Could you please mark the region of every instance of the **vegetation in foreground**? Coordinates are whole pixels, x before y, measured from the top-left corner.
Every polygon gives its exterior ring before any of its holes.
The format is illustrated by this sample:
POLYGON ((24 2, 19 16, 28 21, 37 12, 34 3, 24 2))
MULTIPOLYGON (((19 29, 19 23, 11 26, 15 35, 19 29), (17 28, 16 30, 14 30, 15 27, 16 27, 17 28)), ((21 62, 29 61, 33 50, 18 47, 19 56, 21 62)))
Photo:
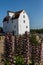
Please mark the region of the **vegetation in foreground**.
MULTIPOLYGON (((24 65, 24 59, 22 55, 18 55, 20 56, 15 56, 14 59, 14 64, 17 65, 24 65)), ((4 65, 10 65, 9 60, 10 59, 3 59, 0 61, 4 63, 4 65)))

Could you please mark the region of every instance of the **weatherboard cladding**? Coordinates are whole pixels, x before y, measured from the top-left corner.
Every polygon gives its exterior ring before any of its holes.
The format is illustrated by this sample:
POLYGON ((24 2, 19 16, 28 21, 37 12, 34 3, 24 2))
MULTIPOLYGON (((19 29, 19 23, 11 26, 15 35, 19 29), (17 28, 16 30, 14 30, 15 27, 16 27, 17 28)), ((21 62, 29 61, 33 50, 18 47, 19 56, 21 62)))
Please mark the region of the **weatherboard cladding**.
MULTIPOLYGON (((20 13, 24 10, 20 10, 22 11, 13 12, 16 14, 12 16, 11 20, 19 18, 20 13)), ((10 17, 11 16, 6 16, 3 21, 4 22, 5 22, 9 21, 10 17)), ((7 11, 10 12, 12 11, 7 11)))

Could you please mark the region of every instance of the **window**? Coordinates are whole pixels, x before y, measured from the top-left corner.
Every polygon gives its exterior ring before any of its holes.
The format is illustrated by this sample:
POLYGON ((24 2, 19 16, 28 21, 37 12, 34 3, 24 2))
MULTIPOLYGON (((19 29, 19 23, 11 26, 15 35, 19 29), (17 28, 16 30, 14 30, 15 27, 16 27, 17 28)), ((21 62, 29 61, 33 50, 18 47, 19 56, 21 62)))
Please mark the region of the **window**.
POLYGON ((25 15, 23 15, 23 18, 25 18, 25 15))
POLYGON ((25 23, 25 19, 23 22, 25 23))
POLYGON ((16 28, 16 25, 14 25, 14 28, 16 28))
POLYGON ((28 26, 25 27, 28 28, 28 26))

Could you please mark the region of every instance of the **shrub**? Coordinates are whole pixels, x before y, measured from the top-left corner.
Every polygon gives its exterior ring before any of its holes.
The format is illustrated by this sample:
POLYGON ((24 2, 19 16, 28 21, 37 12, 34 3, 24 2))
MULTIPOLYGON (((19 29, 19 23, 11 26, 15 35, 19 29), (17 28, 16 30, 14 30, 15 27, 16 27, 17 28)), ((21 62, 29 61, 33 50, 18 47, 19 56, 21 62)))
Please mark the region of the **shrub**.
POLYGON ((20 56, 16 56, 15 59, 15 65, 24 65, 24 59, 22 55, 18 55, 20 56))

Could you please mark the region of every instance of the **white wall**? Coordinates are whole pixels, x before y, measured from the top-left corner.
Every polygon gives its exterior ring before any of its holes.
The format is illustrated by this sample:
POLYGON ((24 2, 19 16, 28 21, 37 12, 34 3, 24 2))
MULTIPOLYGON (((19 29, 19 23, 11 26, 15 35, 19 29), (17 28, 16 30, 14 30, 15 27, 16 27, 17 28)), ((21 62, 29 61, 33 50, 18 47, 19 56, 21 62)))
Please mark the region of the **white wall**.
POLYGON ((11 12, 8 12, 8 14, 11 18, 15 13, 11 12))
MULTIPOLYGON (((7 22, 3 22, 3 30, 4 30, 4 32, 10 31, 9 32, 16 31, 16 34, 15 35, 21 34, 21 35, 25 33, 25 31, 27 31, 30 32, 30 25, 29 25, 29 19, 28 16, 25 11, 23 10, 23 12, 22 11, 18 19, 15 19, 13 20, 13 24, 11 19, 9 19, 9 22, 7 23, 7 22), (25 15, 25 18, 23 18, 23 15, 25 15), (22 21, 25 20, 25 23, 22 21), (14 26, 17 26, 14 28, 14 26), (28 26, 28 28, 25 27, 28 26), (23 13, 24 12, 24 13, 23 13), (6 28, 6 29, 5 29, 6 28)), ((12 13, 9 13, 10 16, 14 15, 12 13)))
POLYGON ((16 34, 15 35, 17 35, 18 34, 18 19, 15 19, 15 20, 14 19, 12 24, 12 20, 11 20, 7 23, 7 22, 3 22, 3 29, 5 33, 9 31, 9 32, 16 31, 16 34), (16 27, 15 26, 16 26, 16 27), (15 27, 15 28, 14 27, 15 27))
POLYGON ((18 23, 19 29, 19 34, 24 34, 26 30, 27 31, 30 32, 30 29, 29 20, 28 16, 24 10, 23 11, 20 15, 18 21, 20 22, 18 23), (23 15, 25 15, 25 18, 23 18, 23 15), (25 20, 25 23, 22 21, 25 20), (28 26, 28 28, 25 27, 28 26), (24 12, 24 13, 23 14, 23 12, 24 12))
POLYGON ((13 20, 12 26, 12 30, 16 31, 16 34, 14 35, 18 35, 18 19, 14 19, 16 20, 13 20), (15 28, 15 26, 16 26, 16 27, 15 28))
POLYGON ((6 32, 10 31, 11 33, 12 29, 11 28, 12 24, 11 26, 11 21, 8 21, 8 23, 6 22, 3 23, 3 28, 4 32, 6 32))

